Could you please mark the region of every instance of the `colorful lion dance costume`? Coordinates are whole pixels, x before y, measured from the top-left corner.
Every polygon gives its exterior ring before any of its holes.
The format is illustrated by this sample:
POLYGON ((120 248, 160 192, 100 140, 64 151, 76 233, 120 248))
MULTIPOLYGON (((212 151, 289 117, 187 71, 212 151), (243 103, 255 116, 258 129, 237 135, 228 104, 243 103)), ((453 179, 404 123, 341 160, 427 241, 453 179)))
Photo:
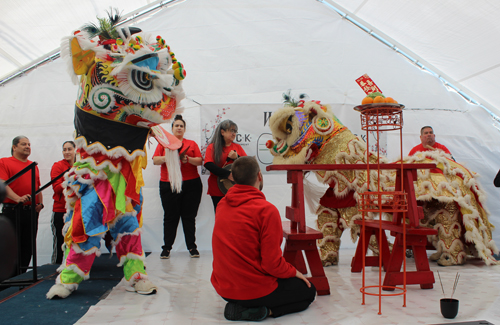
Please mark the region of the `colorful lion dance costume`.
POLYGON ((77 149, 76 163, 66 175, 64 184, 68 212, 65 216, 65 257, 55 284, 47 294, 47 298, 59 297, 66 298, 88 276, 94 260, 100 253, 100 243, 106 232, 110 232, 127 284, 127 290, 145 294, 156 293, 156 288, 147 278, 144 266, 145 257, 141 242, 142 212, 142 196, 141 189, 144 184, 142 174, 147 162, 145 146, 152 127, 172 118, 184 96, 181 83, 185 76, 185 71, 161 36, 152 39, 134 27, 116 28, 120 16, 109 13, 109 19, 99 19, 100 26, 88 25, 62 41, 61 56, 67 61, 74 83, 78 81, 77 75, 81 75, 79 92, 75 107, 75 141, 77 149))
MULTIPOLYGON (((437 236, 430 236, 429 240, 438 251, 430 257, 441 265, 462 265, 469 254, 482 258, 486 264, 499 264, 492 255, 499 252, 492 238, 493 225, 488 221, 488 213, 485 208, 485 196, 474 173, 452 160, 450 156, 439 152, 422 152, 414 156, 405 158, 405 163, 437 163, 437 169, 419 171, 416 185, 416 199, 423 205, 425 218, 421 222, 423 226, 432 227, 438 230, 437 236)), ((335 117, 328 105, 323 105, 318 101, 294 101, 285 95, 285 107, 273 113, 270 119, 270 126, 273 136, 277 142, 269 141, 267 145, 271 152, 274 164, 366 164, 366 143, 357 137, 335 117)), ((337 265, 341 236, 344 230, 350 228, 352 241, 357 239, 359 228, 353 221, 362 217, 357 208, 358 194, 367 191, 366 170, 341 170, 337 171, 319 171, 315 174, 321 183, 329 185, 328 189, 320 199, 318 194, 319 203, 317 225, 324 237, 318 244, 323 265, 337 265)), ((394 191, 394 172, 381 172, 381 190, 394 191)), ((371 171, 370 180, 370 190, 377 191, 377 171, 371 171)), ((371 163, 376 162, 376 156, 372 153, 369 158, 371 163)), ((382 157, 380 162, 388 162, 382 157)), ((372 246, 376 253, 378 247, 372 246)))

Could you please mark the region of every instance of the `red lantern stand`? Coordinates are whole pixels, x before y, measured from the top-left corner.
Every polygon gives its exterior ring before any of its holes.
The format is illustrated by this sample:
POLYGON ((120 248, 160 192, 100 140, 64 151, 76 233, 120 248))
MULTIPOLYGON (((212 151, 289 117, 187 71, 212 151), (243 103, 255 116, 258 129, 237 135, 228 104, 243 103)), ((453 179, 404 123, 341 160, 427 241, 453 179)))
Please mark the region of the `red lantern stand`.
MULTIPOLYGON (((406 257, 403 255, 403 287, 382 285, 382 267, 388 267, 390 255, 382 219, 383 213, 391 213, 403 216, 402 229, 402 246, 406 248, 406 224, 404 215, 408 208, 406 194, 403 188, 404 181, 403 162, 400 163, 399 181, 394 192, 385 192, 380 189, 380 136, 381 132, 396 130, 400 130, 400 152, 402 157, 402 128, 403 124, 402 113, 403 105, 397 104, 385 104, 371 104, 358 106, 353 108, 361 113, 361 128, 366 131, 367 147, 366 153, 367 191, 360 194, 359 209, 362 214, 360 238, 358 244, 358 251, 360 244, 362 249, 362 286, 360 290, 362 294, 362 305, 365 305, 365 295, 379 296, 379 316, 381 312, 381 304, 382 296, 388 296, 403 295, 403 307, 406 307, 406 257), (372 234, 376 237, 379 247, 378 265, 379 269, 379 280, 378 285, 366 285, 365 272, 366 260, 371 258, 366 256, 366 251, 372 234), (377 164, 377 191, 370 190, 370 163, 369 131, 376 132, 377 164), (367 227, 366 220, 368 213, 377 213, 380 219, 376 221, 378 227, 367 227), (382 293, 382 289, 399 291, 392 293, 382 293), (379 290, 375 293, 369 291, 374 288, 379 290)), ((367 264, 374 265, 372 262, 367 264)))

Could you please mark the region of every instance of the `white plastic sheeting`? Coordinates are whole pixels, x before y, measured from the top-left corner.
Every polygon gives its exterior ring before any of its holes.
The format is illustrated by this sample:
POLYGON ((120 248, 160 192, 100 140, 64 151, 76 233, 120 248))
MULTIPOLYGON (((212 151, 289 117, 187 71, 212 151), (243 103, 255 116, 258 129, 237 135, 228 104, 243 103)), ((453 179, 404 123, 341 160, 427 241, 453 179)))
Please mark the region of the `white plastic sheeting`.
MULTIPOLYGON (((174 252, 169 260, 161 260, 158 252, 147 256, 148 276, 158 288, 156 295, 139 295, 125 291, 125 287, 120 285, 115 286, 108 296, 89 308, 88 312, 76 323, 78 325, 99 324, 192 324, 215 325, 234 323, 224 319, 223 313, 226 303, 216 292, 210 282, 213 257, 210 251, 201 251, 201 259, 191 259, 186 252, 174 252)), ((271 318, 264 320, 262 324, 273 324, 300 325, 307 324, 336 325, 443 324, 444 319, 440 312, 439 301, 443 296, 437 275, 433 290, 421 290, 418 285, 407 285, 406 307, 403 307, 403 296, 382 297, 381 310, 382 315, 376 315, 379 311, 378 297, 365 296, 365 305, 362 305, 362 296, 360 292, 362 282, 361 273, 351 273, 350 265, 355 249, 343 249, 340 253, 340 261, 338 266, 325 268, 325 274, 329 281, 331 295, 317 296, 315 300, 306 310, 275 319, 271 318)), ((482 267, 479 261, 473 261, 464 266, 443 268, 434 263, 429 264, 432 272, 439 271, 446 297, 450 297, 457 271, 462 275, 452 298, 460 300, 459 315, 452 321, 456 324, 478 323, 478 320, 489 320, 483 324, 490 324, 500 318, 500 311, 497 306, 500 302, 499 283, 500 275, 496 267, 482 267)), ((367 267, 365 285, 377 285, 379 280, 378 269, 367 267)), ((415 270, 414 259, 407 259, 407 271, 415 270)), ((85 290, 87 284, 83 281, 78 290, 85 290)), ((234 324, 252 324, 248 321, 234 324)), ((76 291, 73 295, 83 294, 76 291)))
MULTIPOLYGON (((280 104, 282 92, 291 88, 294 94, 306 93, 313 99, 332 104, 335 113, 344 124, 354 129, 359 128, 359 115, 351 109, 360 103, 364 94, 354 80, 365 73, 369 74, 385 94, 393 97, 409 109, 404 114, 404 155, 417 143, 420 127, 429 124, 434 126, 438 141, 446 145, 459 162, 465 162, 470 169, 483 175, 482 184, 490 196, 487 206, 492 213, 491 222, 500 226, 500 189, 493 188, 492 179, 500 167, 499 157, 498 132, 488 114, 481 109, 467 103, 457 94, 449 91, 434 77, 416 68, 405 59, 336 14, 319 2, 307 0, 243 1, 221 0, 189 0, 171 8, 165 9, 136 25, 154 36, 161 35, 187 69, 187 76, 184 86, 188 99, 183 101, 186 108, 184 116, 188 124, 186 138, 202 142, 200 105, 267 104, 280 104)), ((43 183, 48 182, 51 165, 62 158, 61 144, 72 137, 74 103, 78 88, 72 84, 62 61, 56 60, 0 88, 0 156, 10 156, 10 144, 13 137, 23 134, 30 138, 32 146, 31 160, 38 161, 43 183)), ((145 251, 159 251, 162 244, 162 223, 163 213, 158 194, 159 168, 150 161, 144 174, 145 180, 144 230, 143 243, 145 251)), ((210 250, 214 214, 211 199, 204 194, 197 220, 197 240, 200 250, 210 250)), ((283 216, 290 197, 290 189, 283 174, 266 175, 264 192, 270 201, 277 205, 283 216)), ((41 214, 38 241, 40 258, 51 255, 51 235, 49 225, 51 214, 52 192, 49 188, 44 193, 45 208, 41 214)), ((397 159, 399 144, 394 133, 388 133, 389 156, 397 159)), ((185 250, 181 229, 173 250, 185 250)), ((243 117, 236 122, 241 125, 246 123, 245 112, 239 112, 243 117)), ((314 216, 310 215, 307 222, 313 227, 314 216)), ((156 145, 154 141, 149 151, 150 157, 156 145)), ((206 193, 206 176, 202 176, 204 187, 206 193)), ((500 235, 495 231, 495 239, 499 241, 500 235)))

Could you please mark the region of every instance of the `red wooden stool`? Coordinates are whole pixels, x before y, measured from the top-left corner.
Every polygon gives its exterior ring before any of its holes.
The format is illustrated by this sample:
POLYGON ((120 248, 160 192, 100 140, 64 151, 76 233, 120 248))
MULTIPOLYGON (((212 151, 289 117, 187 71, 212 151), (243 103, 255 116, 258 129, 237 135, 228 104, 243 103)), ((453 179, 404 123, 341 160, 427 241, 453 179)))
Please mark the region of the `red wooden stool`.
POLYGON ((306 233, 299 232, 295 229, 291 228, 291 222, 284 221, 283 224, 283 233, 286 240, 285 246, 283 254, 285 260, 295 266, 299 272, 306 274, 308 273, 302 252, 304 252, 311 275, 308 279, 316 287, 318 295, 330 295, 330 290, 328 281, 325 275, 323 267, 316 244, 316 240, 323 238, 323 234, 316 230, 306 226, 306 233))
POLYGON ((311 273, 308 279, 316 288, 318 295, 330 295, 330 289, 328 281, 325 275, 323 267, 316 244, 317 240, 323 238, 323 234, 316 230, 306 226, 305 219, 305 209, 303 189, 303 169, 304 165, 271 165, 266 168, 268 171, 273 170, 287 170, 287 183, 292 184, 292 193, 291 206, 286 206, 286 218, 290 220, 283 222, 283 234, 286 240, 283 255, 286 261, 296 267, 298 271, 304 274, 308 273, 305 261, 302 252, 304 252, 311 273))
MULTIPOLYGON (((375 235, 382 254, 382 265, 386 273, 383 284, 385 290, 395 290, 390 288, 404 283, 404 274, 401 270, 407 246, 413 250, 416 267, 416 271, 406 271, 406 284, 419 284, 422 289, 431 289, 435 281, 433 272, 430 270, 428 258, 426 252, 427 236, 438 234, 436 229, 419 227, 419 220, 424 217, 422 208, 417 205, 413 182, 417 179, 417 169, 424 169, 435 168, 435 164, 404 164, 402 174, 397 168, 396 183, 395 188, 401 188, 401 180, 403 179, 404 192, 407 193, 408 209, 406 213, 397 212, 393 214, 393 221, 365 220, 365 231, 360 233, 356 252, 351 264, 351 272, 360 272, 362 268, 363 251, 366 254, 370 236, 375 235), (393 248, 390 254, 385 231, 390 230, 390 235, 395 237, 393 248), (406 232, 406 247, 403 246, 403 236, 406 232), (403 228, 403 222, 408 223, 403 228), (363 236, 365 244, 363 249, 363 236), (378 236, 381 230, 382 236, 378 236)), ((379 257, 366 256, 365 266, 379 266, 379 257)), ((363 225, 363 220, 356 220, 356 224, 363 225)))
MULTIPOLYGON (((362 272, 363 255, 363 251, 366 252, 368 251, 369 242, 372 235, 374 234, 379 247, 379 249, 382 253, 382 265, 385 271, 387 271, 387 266, 389 262, 390 254, 387 237, 384 230, 381 233, 381 238, 379 238, 379 232, 378 227, 371 227, 367 226, 368 222, 369 221, 365 221, 365 231, 360 233, 357 246, 356 251, 351 263, 351 272, 362 272)), ((379 256, 365 256, 365 266, 380 266, 379 260, 379 256)), ((361 225, 363 221, 359 220, 355 220, 354 223, 361 225)))

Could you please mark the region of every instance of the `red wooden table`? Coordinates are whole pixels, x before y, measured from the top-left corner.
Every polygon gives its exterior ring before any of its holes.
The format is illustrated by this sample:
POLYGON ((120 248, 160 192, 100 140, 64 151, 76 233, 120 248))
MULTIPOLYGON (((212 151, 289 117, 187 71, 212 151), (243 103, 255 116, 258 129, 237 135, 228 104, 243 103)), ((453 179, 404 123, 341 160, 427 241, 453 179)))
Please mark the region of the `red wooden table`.
MULTIPOLYGON (((417 273, 423 275, 426 282, 424 286, 434 283, 434 277, 430 271, 424 245, 423 256, 420 247, 420 242, 426 237, 419 233, 414 236, 410 229, 430 229, 424 228, 418 228, 418 218, 419 214, 414 191, 413 182, 417 178, 416 170, 436 168, 435 164, 393 164, 323 164, 311 165, 307 164, 287 165, 270 165, 266 167, 266 171, 287 171, 287 183, 292 184, 292 191, 291 206, 286 206, 286 217, 290 222, 283 222, 283 231, 286 241, 283 255, 287 261, 293 265, 302 273, 308 273, 302 253, 304 251, 311 274, 310 280, 316 287, 319 295, 330 294, 330 288, 319 256, 319 252, 316 246, 316 240, 323 237, 321 232, 306 226, 305 217, 305 207, 303 189, 303 171, 356 170, 377 170, 397 170, 396 189, 401 189, 401 179, 403 179, 404 190, 408 195, 408 216, 411 227, 407 227, 407 242, 414 247, 415 259, 417 263, 417 273)), ((405 252, 404 248, 395 250, 390 255, 384 230, 383 238, 379 240, 381 249, 386 255, 383 265, 391 274, 387 273, 385 280, 392 284, 399 282, 402 257, 405 252), (393 256, 395 252, 397 256, 393 256)), ((391 233, 396 235, 396 240, 399 246, 402 226, 403 214, 395 214, 393 218, 391 233)), ((357 262, 363 258, 359 239, 357 252, 351 264, 357 266, 357 262)), ((369 225, 368 229, 375 229, 369 225)))

